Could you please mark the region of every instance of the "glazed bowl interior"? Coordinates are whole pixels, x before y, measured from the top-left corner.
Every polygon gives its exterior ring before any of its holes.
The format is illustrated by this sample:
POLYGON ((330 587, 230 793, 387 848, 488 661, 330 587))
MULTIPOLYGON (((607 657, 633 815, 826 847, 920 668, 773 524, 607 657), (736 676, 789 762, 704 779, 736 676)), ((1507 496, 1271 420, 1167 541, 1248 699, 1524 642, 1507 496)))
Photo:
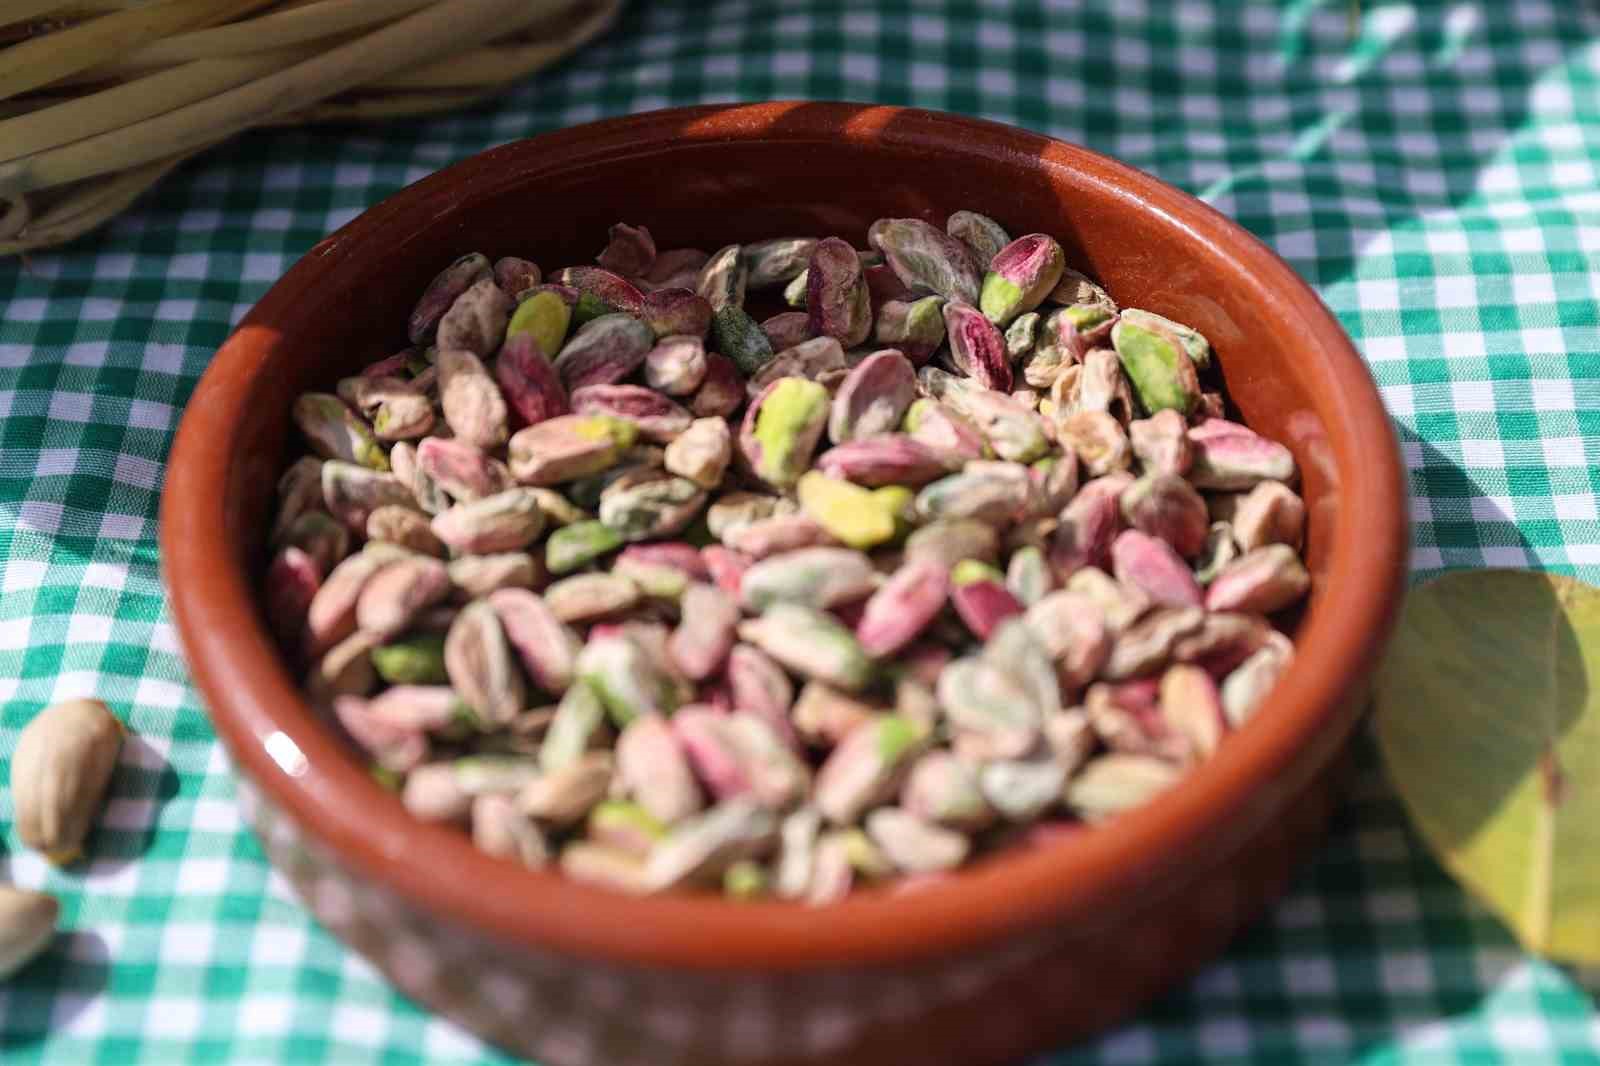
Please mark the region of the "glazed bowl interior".
POLYGON ((262 300, 216 357, 190 404, 172 457, 163 516, 163 563, 189 664, 239 768, 346 863, 432 911, 515 942, 660 966, 780 968, 896 961, 960 948, 1030 924, 1077 920, 1160 888, 1165 873, 1221 861, 1341 746, 1355 718, 1354 706, 1399 599, 1407 538, 1397 447, 1373 386, 1355 350, 1313 293, 1271 252, 1211 209, 1145 175, 1092 153, 1012 128, 926 112, 835 104, 771 104, 659 112, 572 129, 487 152, 429 178, 375 207, 315 248, 262 300), (614 221, 648 225, 661 248, 718 246, 775 235, 842 235, 862 246, 869 223, 883 216, 919 216, 938 223, 959 207, 988 212, 1013 234, 1046 231, 1063 242, 1069 263, 1101 281, 1122 305, 1148 308, 1199 328, 1215 345, 1229 397, 1252 427, 1289 445, 1298 462, 1309 512, 1306 552, 1315 585, 1298 629, 1299 657, 1253 721, 1175 790, 1111 825, 991 859, 916 891, 863 890, 825 913, 785 903, 731 905, 711 896, 624 897, 480 855, 460 831, 413 820, 304 701, 273 645, 257 602, 275 480, 292 455, 291 401, 405 345, 404 326, 414 298, 438 269, 467 251, 530 257, 546 268, 591 260, 614 221))

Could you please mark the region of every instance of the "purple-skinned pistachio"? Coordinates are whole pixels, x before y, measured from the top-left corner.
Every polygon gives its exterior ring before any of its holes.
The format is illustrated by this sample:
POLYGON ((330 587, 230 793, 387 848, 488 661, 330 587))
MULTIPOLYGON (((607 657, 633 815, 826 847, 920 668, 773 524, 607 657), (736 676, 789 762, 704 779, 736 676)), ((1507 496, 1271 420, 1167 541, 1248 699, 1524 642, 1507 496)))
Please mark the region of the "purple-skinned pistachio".
POLYGON ((385 505, 409 506, 413 499, 409 490, 392 474, 373 470, 366 467, 329 459, 321 465, 322 494, 330 513, 352 533, 361 535, 372 512, 385 505))
POLYGON ((948 235, 962 242, 969 250, 975 263, 983 270, 988 270, 993 259, 1004 248, 1012 243, 1010 236, 994 219, 974 211, 960 210, 950 215, 946 223, 946 231, 948 235))
POLYGON ((268 618, 282 646, 293 654, 297 654, 301 641, 301 632, 326 572, 310 553, 292 544, 280 549, 269 565, 263 587, 268 618))
POLYGON ((1101 678, 1117 681, 1148 676, 1170 661, 1176 643, 1183 638, 1197 632, 1203 624, 1205 614, 1199 607, 1158 607, 1148 612, 1119 634, 1101 671, 1101 678))
POLYGON ((1192 761, 1194 755, 1186 738, 1173 730, 1161 712, 1159 681, 1154 678, 1115 683, 1092 684, 1085 695, 1085 710, 1094 732, 1105 746, 1114 752, 1162 758, 1181 765, 1192 761))
POLYGON ((841 691, 820 681, 809 681, 802 688, 789 716, 794 732, 799 739, 812 746, 830 749, 836 746, 861 723, 874 719, 883 709, 877 705, 841 691))
POLYGON ((697 582, 686 587, 682 599, 682 619, 670 638, 668 649, 672 660, 682 674, 693 681, 703 681, 721 669, 735 642, 736 630, 740 617, 737 601, 713 585, 697 582))
POLYGON ((558 272, 551 280, 557 284, 577 290, 580 300, 585 296, 589 296, 613 313, 618 312, 634 315, 641 313, 643 306, 643 294, 630 281, 616 273, 600 267, 570 266, 558 272))
POLYGON ((1184 417, 1176 411, 1169 409, 1157 413, 1149 418, 1129 422, 1127 428, 1131 450, 1146 474, 1168 474, 1181 476, 1187 474, 1192 460, 1192 453, 1184 417))
POLYGON ((440 322, 459 296, 481 280, 492 279, 492 270, 489 259, 478 253, 471 253, 458 259, 443 270, 429 283, 410 316, 408 335, 412 343, 420 345, 432 341, 440 322))
POLYGON ((790 723, 790 713, 795 701, 794 686, 787 673, 769 656, 753 645, 737 643, 728 654, 725 673, 731 696, 732 707, 758 716, 786 736, 792 743, 795 739, 793 727, 790 723))
POLYGON ((432 519, 431 528, 435 536, 456 551, 472 554, 518 551, 537 540, 544 530, 545 519, 536 497, 526 489, 517 487, 481 499, 456 504, 432 519))
POLYGON ((306 455, 298 459, 280 476, 276 486, 277 516, 272 529, 270 540, 275 545, 283 543, 289 531, 302 516, 308 513, 325 512, 326 508, 322 492, 321 474, 322 460, 306 455))
POLYGON ((708 709, 684 708, 673 717, 673 727, 702 780, 717 799, 747 798, 770 809, 785 809, 804 796, 811 782, 810 769, 781 735, 757 715, 737 710, 727 715, 708 709))
POLYGON ((949 405, 925 396, 913 402, 904 419, 903 426, 911 438, 942 457, 948 469, 957 469, 968 460, 987 458, 992 454, 982 432, 966 417, 949 405))
POLYGON ((769 239, 742 246, 740 253, 747 275, 747 289, 760 289, 788 283, 806 270, 814 249, 818 243, 817 239, 806 237, 786 237, 769 239))
POLYGON ((1141 408, 1149 415, 1164 409, 1173 409, 1186 416, 1198 403, 1200 390, 1194 362, 1181 344, 1167 332, 1133 321, 1124 312, 1111 332, 1111 340, 1133 392, 1141 408))
POLYGON ((847 366, 844 350, 835 338, 823 336, 809 339, 792 348, 780 352, 753 374, 746 385, 746 394, 753 399, 774 382, 787 376, 822 383, 836 374, 844 374, 847 366))
POLYGON ((898 350, 888 349, 872 353, 850 370, 834 394, 829 421, 829 436, 837 444, 893 432, 900 424, 906 411, 916 397, 916 380, 914 367, 898 350))
POLYGON ((1240 549, 1247 552, 1269 544, 1280 543, 1298 549, 1302 543, 1306 513, 1304 503, 1296 493, 1281 482, 1268 480, 1259 483, 1240 500, 1231 521, 1233 536, 1240 549))
POLYGON ((495 362, 494 373, 502 395, 506 403, 524 425, 533 425, 570 412, 570 407, 566 391, 557 372, 547 358, 540 352, 537 341, 527 335, 511 336, 502 348, 495 362))
POLYGON ((1295 550, 1286 544, 1273 543, 1248 551, 1223 568, 1205 589, 1204 600, 1206 609, 1217 611, 1241 611, 1259 614, 1270 614, 1293 604, 1305 596, 1310 587, 1310 576, 1295 550))
POLYGON ((395 773, 404 774, 416 769, 426 760, 429 752, 428 738, 421 730, 404 728, 379 719, 371 714, 370 701, 359 696, 346 694, 336 696, 332 702, 334 716, 353 741, 370 755, 378 766, 395 773))
POLYGON ((638 428, 639 439, 667 444, 688 428, 692 418, 687 410, 655 390, 640 385, 591 385, 575 390, 570 397, 573 412, 582 415, 606 415, 634 423, 638 428))
POLYGON ((510 316, 516 305, 512 298, 498 287, 491 276, 481 278, 461 293, 438 323, 436 345, 441 352, 449 350, 465 350, 481 358, 487 358, 497 350, 503 341, 510 316))
POLYGON ((825 427, 829 411, 829 398, 826 388, 816 383, 797 378, 784 378, 772 383, 749 405, 739 435, 739 448, 752 473, 760 479, 780 488, 792 486, 810 464, 812 455, 825 427))
POLYGON ((980 297, 980 309, 989 320, 999 326, 1006 326, 1019 315, 1037 308, 1055 287, 1064 267, 1064 253, 1054 238, 1044 234, 1035 233, 1016 238, 993 256, 983 281, 980 297))
POLYGON ((997 559, 999 552, 999 537, 994 525, 973 519, 957 519, 932 522, 918 529, 907 538, 905 549, 905 560, 930 559, 940 562, 948 569, 965 559, 976 559, 991 563, 997 559))
POLYGON ((812 517, 804 514, 776 514, 737 526, 724 535, 725 545, 752 559, 762 559, 776 553, 810 547, 838 545, 837 539, 812 517))
POLYGON ((444 418, 457 440, 488 450, 505 443, 508 436, 508 409, 501 390, 480 358, 466 349, 441 349, 437 357, 440 397, 444 418))
POLYGON ((745 402, 746 396, 744 381, 738 369, 731 359, 719 353, 707 352, 705 358, 706 369, 702 382, 690 398, 689 407, 694 417, 725 417, 731 415, 745 402))
POLYGON ((742 259, 741 245, 733 244, 725 246, 712 254, 699 273, 694 290, 708 301, 714 313, 719 312, 728 306, 743 307, 748 279, 748 270, 742 259))
POLYGON ((959 301, 949 301, 942 308, 953 365, 986 388, 1008 393, 1012 385, 1012 369, 1003 336, 991 321, 975 306, 959 301))
POLYGON ((535 485, 554 485, 604 471, 615 465, 637 437, 637 427, 631 422, 604 416, 567 415, 547 420, 519 431, 510 438, 508 455, 510 471, 519 482, 535 485))
POLYGON ((753 565, 744 575, 741 584, 740 603, 747 610, 758 613, 778 602, 795 603, 823 609, 861 600, 875 590, 876 572, 865 553, 845 548, 814 547, 773 555, 753 565))
POLYGON ((868 292, 857 253, 846 241, 830 237, 815 244, 808 266, 807 308, 809 329, 813 335, 834 337, 845 347, 853 347, 863 342, 871 331, 873 321, 868 292))
POLYGON ((323 393, 304 393, 296 399, 292 409, 293 419, 313 451, 324 460, 337 460, 383 471, 390 469, 386 453, 376 439, 370 426, 350 409, 339 396, 323 393))
MULTIPOLYGON (((949 404, 978 428, 993 451, 999 458, 1022 463, 1032 462, 1047 455, 1052 449, 1051 435, 1044 421, 1039 414, 1008 395, 986 389, 978 389, 972 392, 949 395, 949 404)), ((925 374, 930 368, 925 367, 919 374, 925 374)))
POLYGON ((701 337, 690 335, 670 335, 660 339, 646 355, 644 362, 644 375, 647 386, 671 396, 686 396, 694 393, 705 379, 707 368, 707 355, 701 337))
POLYGON ((1097 566, 1106 558, 1118 530, 1118 498, 1108 493, 1089 493, 1082 490, 1060 514, 1059 522, 1048 548, 1048 559, 1058 581, 1065 582, 1075 573, 1084 567, 1097 566))
POLYGON ((1181 557, 1168 542, 1136 529, 1130 529, 1120 533, 1111 546, 1111 558, 1114 574, 1119 582, 1138 588, 1159 606, 1200 606, 1206 595, 1181 557))
POLYGON ((812 337, 809 322, 809 317, 804 311, 781 312, 761 321, 760 326, 774 352, 781 352, 798 345, 812 337))
POLYGON ((862 275, 867 287, 871 308, 879 308, 890 302, 905 302, 915 300, 916 294, 905 285, 888 265, 883 263, 869 264, 866 260, 866 253, 860 253, 862 257, 862 275))
POLYGON ((1263 480, 1290 481, 1296 476, 1293 455, 1282 445, 1259 435, 1241 424, 1219 419, 1206 419, 1188 428, 1188 438, 1194 454, 1188 477, 1197 488, 1234 491, 1250 489, 1263 480))
POLYGON ((420 442, 416 450, 417 470, 451 497, 459 501, 474 500, 503 491, 514 484, 510 470, 502 463, 492 458, 479 448, 457 440, 429 437, 420 442))
POLYGON ((948 468, 944 456, 927 445, 904 434, 887 434, 866 439, 856 439, 829 449, 818 456, 815 469, 828 476, 871 488, 889 485, 920 486, 947 474, 948 468))
POLYGON ((667 838, 653 849, 644 871, 642 887, 650 891, 659 891, 688 883, 700 882, 719 876, 734 862, 767 854, 776 845, 778 822, 773 812, 747 800, 735 799, 720 804, 675 826, 667 838))
POLYGON ((1024 620, 1056 665, 1060 686, 1067 691, 1078 691, 1096 676, 1110 653, 1113 638, 1106 625, 1104 613, 1095 601, 1081 593, 1063 590, 1048 594, 1026 610, 1024 620))
POLYGON ((946 327, 943 312, 945 300, 937 295, 909 301, 886 301, 879 305, 874 335, 877 344, 898 349, 915 366, 923 366, 946 339, 946 327))
POLYGON ((493 275, 496 285, 508 296, 516 300, 525 292, 540 285, 543 279, 542 272, 536 263, 519 257, 503 257, 494 262, 493 275))
POLYGON ((1065 454, 1057 456, 1048 456, 1029 465, 1029 473, 1034 491, 1035 514, 1044 517, 1056 516, 1075 497, 1079 486, 1079 464, 1074 454, 1065 454))
POLYGON ((627 793, 652 816, 664 824, 673 824, 700 811, 704 805, 704 796, 686 757, 665 716, 651 713, 638 716, 621 731, 616 747, 617 775, 627 793))
POLYGON ((1039 711, 1028 698, 1020 681, 995 664, 976 656, 952 660, 939 675, 936 694, 958 742, 958 755, 963 749, 981 753, 986 758, 1015 758, 1026 754, 1037 742, 1042 720, 1039 711))
POLYGON ((596 262, 600 267, 622 276, 632 276, 648 273, 658 254, 655 242, 647 227, 616 223, 609 228, 607 245, 596 258, 596 262))
POLYGON ((1204 545, 1209 524, 1205 501, 1193 487, 1178 474, 1157 474, 1145 475, 1131 484, 1120 495, 1121 514, 1129 527, 1166 542, 1180 557, 1191 558, 1198 555, 1204 545))
POLYGON ((1018 463, 977 460, 966 464, 960 473, 950 475, 925 486, 916 497, 916 512, 926 520, 972 518, 1002 526, 1016 522, 1028 514, 1034 506, 1034 487, 1028 468, 1018 463))
POLYGON ((915 293, 934 293, 948 300, 959 300, 972 305, 978 303, 982 274, 971 253, 964 244, 919 218, 880 219, 869 228, 868 239, 870 244, 885 257, 886 262, 905 285, 915 293))
POLYGON ((657 339, 680 334, 704 338, 710 330, 712 319, 711 305, 702 297, 689 289, 660 289, 645 295, 639 315, 657 339))
POLYGON ((704 250, 690 248, 658 250, 654 261, 648 269, 633 279, 642 290, 649 291, 664 288, 694 288, 702 268, 710 257, 704 250))
POLYGON ((862 617, 856 628, 857 638, 868 655, 880 658, 893 655, 912 642, 943 609, 949 594, 949 568, 934 558, 909 559, 867 600, 862 617))
POLYGON ((832 824, 846 826, 856 823, 867 810, 893 796, 912 761, 922 749, 926 737, 915 725, 895 715, 880 715, 860 723, 846 735, 825 761, 817 776, 813 799, 818 810, 832 824))
POLYGON ((760 617, 740 624, 739 635, 741 640, 755 645, 794 673, 826 682, 847 691, 860 691, 870 683, 875 674, 872 664, 851 632, 829 614, 797 603, 778 602, 766 609, 760 617))
POLYGON ((988 641, 1004 621, 1022 613, 1022 606, 1005 586, 1003 574, 987 564, 972 560, 964 560, 952 570, 950 580, 950 600, 962 622, 981 640, 988 641))
POLYGON ((417 615, 426 609, 445 600, 452 588, 444 563, 428 556, 412 556, 395 562, 383 568, 364 584, 357 602, 356 617, 358 628, 383 639, 397 636, 409 627, 417 615))
POLYGON ((1292 656, 1292 647, 1285 637, 1277 641, 1270 641, 1255 652, 1229 673, 1222 682, 1220 696, 1226 718, 1233 728, 1240 728, 1249 720, 1288 665, 1292 656))
POLYGON ((528 676, 539 689, 553 696, 559 696, 571 686, 581 642, 576 632, 562 622, 538 594, 522 588, 501 588, 490 593, 487 600, 498 618, 505 638, 516 653, 528 676))
POLYGON ((632 375, 641 365, 657 339, 648 326, 630 314, 605 314, 584 324, 563 347, 554 365, 569 393, 587 385, 617 383, 632 375))
POLYGON ((1135 413, 1132 393, 1116 353, 1110 349, 1096 347, 1084 356, 1081 372, 1077 379, 1074 406, 1076 411, 1105 411, 1126 427, 1132 420, 1135 413))
POLYGON ((526 705, 525 683, 494 607, 488 601, 478 601, 463 608, 450 627, 445 643, 445 662, 451 684, 479 720, 492 726, 508 724, 526 705))

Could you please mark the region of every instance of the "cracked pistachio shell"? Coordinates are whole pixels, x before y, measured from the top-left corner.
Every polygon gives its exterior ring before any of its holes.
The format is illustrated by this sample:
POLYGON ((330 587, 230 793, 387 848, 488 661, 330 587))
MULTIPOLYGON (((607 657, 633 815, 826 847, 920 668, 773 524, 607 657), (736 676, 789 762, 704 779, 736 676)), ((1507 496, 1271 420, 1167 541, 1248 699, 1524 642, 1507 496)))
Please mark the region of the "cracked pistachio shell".
POLYGON ((52 705, 31 718, 18 737, 10 768, 11 797, 18 837, 25 846, 42 853, 55 866, 75 861, 101 807, 127 731, 104 703, 90 699, 76 699, 52 705))

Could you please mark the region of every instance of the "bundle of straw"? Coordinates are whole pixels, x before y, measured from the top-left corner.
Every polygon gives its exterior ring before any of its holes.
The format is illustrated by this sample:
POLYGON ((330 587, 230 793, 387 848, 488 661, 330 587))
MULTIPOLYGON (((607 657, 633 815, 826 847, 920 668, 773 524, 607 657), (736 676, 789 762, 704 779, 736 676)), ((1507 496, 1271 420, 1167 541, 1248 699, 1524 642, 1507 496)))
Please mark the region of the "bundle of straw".
POLYGON ((394 118, 453 109, 495 92, 572 52, 611 26, 623 0, 3 0, 0 4, 0 255, 17 254, 67 241, 114 216, 182 160, 247 128, 263 125, 394 118))

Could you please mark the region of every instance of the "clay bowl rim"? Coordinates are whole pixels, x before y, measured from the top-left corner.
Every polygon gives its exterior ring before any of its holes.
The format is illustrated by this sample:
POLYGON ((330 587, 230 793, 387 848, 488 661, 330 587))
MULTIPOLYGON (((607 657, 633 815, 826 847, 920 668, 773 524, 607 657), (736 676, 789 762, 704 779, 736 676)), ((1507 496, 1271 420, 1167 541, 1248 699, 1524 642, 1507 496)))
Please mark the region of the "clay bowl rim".
POLYGON ((370 209, 318 244, 276 283, 218 351, 189 402, 173 448, 163 498, 160 533, 163 574, 190 669, 236 765, 279 807, 356 874, 388 888, 426 913, 465 924, 508 945, 633 965, 704 970, 790 971, 816 967, 892 964, 971 950, 1025 930, 1069 922, 1095 924, 1095 915, 1132 887, 1166 876, 1181 885, 1185 864, 1207 861, 1184 847, 1300 787, 1308 765, 1331 758, 1342 705, 1358 697, 1391 628, 1404 586, 1409 536, 1398 444, 1374 384, 1352 343, 1313 291, 1270 249, 1222 214, 1170 185, 1109 157, 1016 127, 920 109, 804 101, 668 109, 585 124, 480 153, 418 182, 370 209), (1328 557, 1326 586, 1338 589, 1338 608, 1308 612, 1295 663, 1253 720, 1178 787, 1112 823, 992 860, 913 891, 862 891, 823 911, 778 901, 734 905, 711 894, 635 898, 575 883, 553 872, 524 870, 475 851, 464 833, 414 819, 351 759, 334 733, 316 722, 278 656, 262 619, 243 554, 229 543, 223 500, 233 454, 247 444, 231 435, 238 411, 273 344, 262 324, 292 320, 294 297, 395 227, 427 228, 465 198, 520 181, 514 161, 525 153, 572 168, 624 154, 662 155, 694 142, 765 139, 801 142, 887 143, 957 157, 971 153, 1027 167, 1069 168, 1132 211, 1145 211, 1239 264, 1236 279, 1280 322, 1298 321, 1309 374, 1328 395, 1327 438, 1339 446, 1341 495, 1328 557))

